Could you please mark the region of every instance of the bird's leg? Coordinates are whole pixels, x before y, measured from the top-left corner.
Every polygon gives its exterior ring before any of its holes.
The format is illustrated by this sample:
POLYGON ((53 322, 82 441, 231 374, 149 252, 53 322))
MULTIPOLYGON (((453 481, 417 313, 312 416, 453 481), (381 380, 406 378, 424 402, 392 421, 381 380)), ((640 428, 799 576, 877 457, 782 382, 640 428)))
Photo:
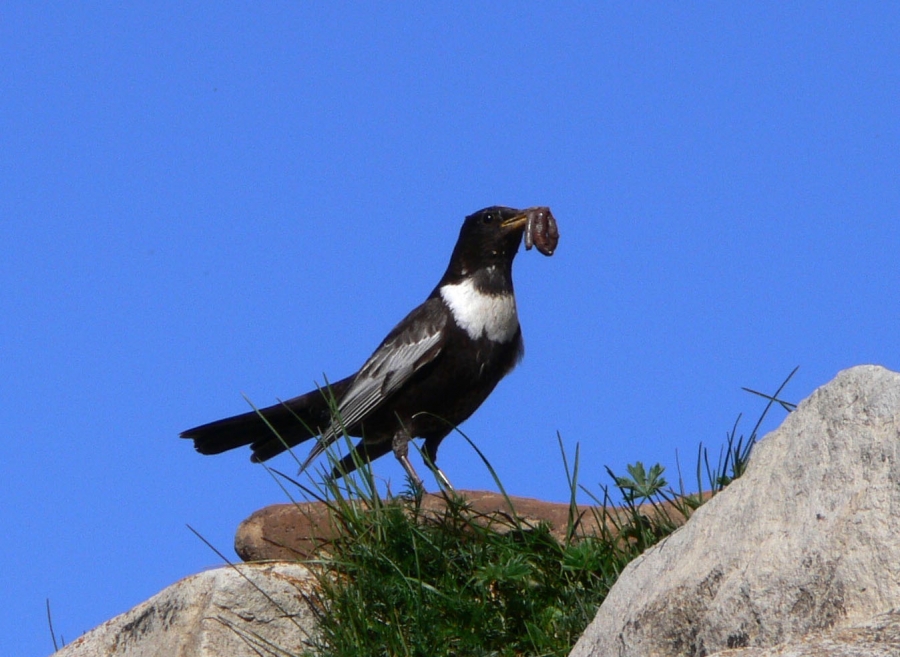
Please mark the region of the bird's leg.
POLYGON ((453 486, 442 470, 435 465, 433 465, 435 475, 438 479, 441 484, 442 488, 445 488, 451 491, 455 491, 453 486))
POLYGON ((425 440, 423 447, 422 452, 426 465, 432 470, 442 489, 447 489, 451 491, 455 490, 448 478, 436 464, 437 450, 443 438, 430 437, 425 440))
POLYGON ((411 438, 405 429, 401 428, 394 435, 392 439, 392 448, 395 456, 400 462, 404 469, 415 485, 420 491, 424 491, 424 486, 423 482, 414 469, 408 457, 408 444, 411 438))

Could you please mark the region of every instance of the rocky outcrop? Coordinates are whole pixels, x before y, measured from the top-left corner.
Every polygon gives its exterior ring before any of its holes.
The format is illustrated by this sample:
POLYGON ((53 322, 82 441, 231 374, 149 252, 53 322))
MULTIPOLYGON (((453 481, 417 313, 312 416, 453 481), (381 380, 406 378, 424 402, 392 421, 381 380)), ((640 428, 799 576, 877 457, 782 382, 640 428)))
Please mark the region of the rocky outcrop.
POLYGON ((167 588, 144 603, 90 631, 55 653, 55 657, 228 657, 257 657, 270 655, 301 654, 315 629, 315 579, 304 566, 293 563, 271 563, 267 564, 241 564, 235 567, 223 567, 186 578, 167 588))
MULTIPOLYGON (((576 657, 884 657, 900 655, 900 375, 875 366, 849 369, 801 403, 782 425, 757 445, 745 475, 699 509, 687 524, 633 562, 624 571, 572 653, 576 657)), ((316 579, 299 563, 262 562, 212 570, 180 581, 132 610, 87 633, 56 654, 63 657, 244 656, 303 654, 316 630, 316 579)), ((252 515, 238 532, 238 552, 245 559, 309 556, 334 534, 322 505, 278 505, 252 515)), ((529 523, 549 522, 559 536, 568 521, 569 506, 512 497, 514 510, 529 523)), ((508 523, 509 505, 502 496, 490 493, 467 493, 468 502, 481 523, 508 523)), ((601 525, 590 510, 582 507, 582 533, 598 531, 601 525)), ((439 496, 427 496, 424 505, 429 513, 441 513, 446 501, 439 496)))
POLYGON ((784 423, 756 446, 745 475, 698 510, 685 526, 627 566, 572 653, 573 657, 669 657, 811 655, 900 655, 897 615, 888 613, 900 606, 900 374, 867 365, 843 372, 800 404, 784 423))

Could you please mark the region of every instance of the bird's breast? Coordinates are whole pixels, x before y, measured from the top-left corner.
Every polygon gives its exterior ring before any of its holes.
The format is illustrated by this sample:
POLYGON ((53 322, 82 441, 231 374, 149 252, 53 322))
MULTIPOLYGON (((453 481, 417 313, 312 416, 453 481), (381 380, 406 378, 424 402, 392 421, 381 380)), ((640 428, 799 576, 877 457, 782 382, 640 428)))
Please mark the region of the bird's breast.
POLYGON ((513 339, 519 327, 515 298, 511 292, 489 293, 480 290, 472 279, 454 284, 446 284, 439 289, 441 297, 448 307, 456 324, 461 328, 473 339, 485 337, 494 342, 506 343, 513 339))

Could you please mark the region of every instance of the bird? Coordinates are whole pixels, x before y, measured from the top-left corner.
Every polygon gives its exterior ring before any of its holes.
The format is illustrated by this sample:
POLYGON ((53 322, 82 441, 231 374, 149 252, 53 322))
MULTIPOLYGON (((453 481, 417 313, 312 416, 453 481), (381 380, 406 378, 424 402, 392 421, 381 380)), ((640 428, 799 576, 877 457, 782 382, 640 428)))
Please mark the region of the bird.
POLYGON ((523 358, 524 346, 512 281, 512 265, 528 223, 529 211, 493 205, 466 216, 445 272, 427 299, 408 314, 389 333, 355 374, 274 405, 198 426, 180 433, 182 438, 191 439, 200 454, 217 454, 249 444, 254 462, 263 462, 318 435, 318 440, 299 470, 303 472, 336 440, 345 435, 361 439, 349 453, 335 463, 329 477, 334 480, 352 472, 360 462, 370 462, 392 451, 414 485, 424 491, 423 483, 410 462, 408 443, 414 438, 424 438, 422 454, 441 485, 453 489, 446 475, 437 467, 437 452, 442 440, 479 408, 497 385, 523 358))

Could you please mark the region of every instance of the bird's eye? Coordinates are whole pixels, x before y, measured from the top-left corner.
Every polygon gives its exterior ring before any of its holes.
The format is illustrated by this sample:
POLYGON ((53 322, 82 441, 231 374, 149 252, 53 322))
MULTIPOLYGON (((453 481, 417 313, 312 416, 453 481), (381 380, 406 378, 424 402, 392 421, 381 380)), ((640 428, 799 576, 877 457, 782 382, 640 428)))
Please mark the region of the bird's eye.
POLYGON ((494 219, 494 215, 492 213, 488 213, 483 216, 483 223, 487 224, 491 223, 494 219))

